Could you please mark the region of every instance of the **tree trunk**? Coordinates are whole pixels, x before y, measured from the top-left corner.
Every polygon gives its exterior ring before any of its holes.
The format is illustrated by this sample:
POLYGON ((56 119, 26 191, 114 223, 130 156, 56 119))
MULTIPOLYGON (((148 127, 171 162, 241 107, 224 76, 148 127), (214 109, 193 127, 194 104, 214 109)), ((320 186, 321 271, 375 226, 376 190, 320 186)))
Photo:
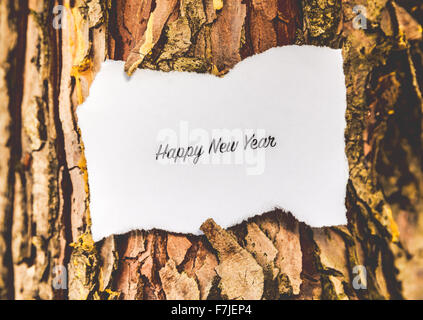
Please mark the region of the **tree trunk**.
POLYGON ((423 236, 422 195, 423 185, 422 132, 423 43, 422 39, 423 7, 420 1, 362 1, 367 10, 367 29, 354 29, 356 1, 283 0, 107 0, 21 1, 3 0, 0 8, 0 298, 11 299, 378 299, 423 298, 423 236), (89 87, 105 58, 126 60, 125 70, 131 75, 138 67, 166 71, 194 71, 222 76, 245 57, 262 52, 272 47, 292 44, 307 44, 343 48, 347 93, 346 153, 349 161, 350 175, 346 196, 348 226, 313 228, 299 222, 289 213, 278 211, 263 214, 225 230, 209 219, 201 226, 205 236, 175 234, 159 230, 144 231, 136 230, 124 235, 114 235, 94 244, 90 233, 89 190, 84 150, 77 124, 75 110, 89 94, 89 87), (356 266, 366 267, 367 289, 353 285, 361 274, 356 266), (65 8, 63 16, 58 16, 57 8, 65 8))

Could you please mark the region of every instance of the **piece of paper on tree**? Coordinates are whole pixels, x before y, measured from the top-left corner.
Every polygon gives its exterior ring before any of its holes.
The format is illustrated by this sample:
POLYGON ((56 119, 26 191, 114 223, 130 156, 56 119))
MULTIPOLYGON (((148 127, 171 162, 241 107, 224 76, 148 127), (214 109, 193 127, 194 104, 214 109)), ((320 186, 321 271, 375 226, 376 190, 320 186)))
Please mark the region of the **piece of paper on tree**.
POLYGON ((251 217, 279 208, 289 211, 298 219, 314 227, 346 224, 345 198, 348 172, 344 138, 346 102, 346 92, 341 51, 327 48, 290 46, 273 49, 242 61, 223 78, 205 74, 175 72, 167 73, 140 69, 129 79, 123 72, 123 62, 105 61, 91 88, 89 97, 77 112, 86 154, 91 198, 90 203, 93 236, 96 241, 108 235, 136 229, 163 229, 168 231, 198 234, 200 225, 208 218, 212 218, 223 227, 228 227, 251 217))

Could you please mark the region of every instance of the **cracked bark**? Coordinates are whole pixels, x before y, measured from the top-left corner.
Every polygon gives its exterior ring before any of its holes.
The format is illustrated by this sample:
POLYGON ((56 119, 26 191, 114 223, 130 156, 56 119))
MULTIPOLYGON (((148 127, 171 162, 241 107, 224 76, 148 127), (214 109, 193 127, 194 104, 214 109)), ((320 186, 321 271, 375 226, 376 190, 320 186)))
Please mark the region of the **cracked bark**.
POLYGON ((357 30, 352 27, 354 1, 234 0, 221 1, 203 0, 169 0, 13 1, 7 0, 0 3, 0 151, 0 297, 22 299, 356 299, 423 298, 422 280, 423 266, 422 170, 423 44, 422 38, 423 6, 419 1, 361 1, 367 8, 368 30, 357 30), (145 231, 135 230, 127 234, 111 236, 97 243, 93 243, 90 232, 89 192, 83 146, 77 126, 75 110, 89 94, 89 87, 105 58, 126 60, 126 71, 131 73, 138 67, 166 71, 190 71, 223 75, 244 58, 276 46, 291 44, 313 44, 343 49, 347 91, 347 107, 346 153, 349 161, 350 179, 347 190, 348 226, 313 228, 299 222, 289 213, 278 211, 262 214, 224 231, 210 219, 203 224, 204 236, 174 234, 158 230, 145 231), (61 264, 68 269, 68 290, 53 290, 54 268, 61 264), (357 264, 367 268, 367 290, 355 290, 352 284, 357 264), (56 30, 52 27, 53 6, 61 4, 68 8, 63 28, 56 30))

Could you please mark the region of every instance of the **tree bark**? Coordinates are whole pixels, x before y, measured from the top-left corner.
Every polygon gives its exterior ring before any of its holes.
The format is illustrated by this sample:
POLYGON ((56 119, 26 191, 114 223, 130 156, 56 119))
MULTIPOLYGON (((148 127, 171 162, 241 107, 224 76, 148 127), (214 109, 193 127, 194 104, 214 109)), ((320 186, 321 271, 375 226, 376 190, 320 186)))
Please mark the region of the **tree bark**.
POLYGON ((111 0, 17 1, 5 0, 0 3, 0 264, 0 298, 7 299, 404 299, 423 298, 423 238, 422 195, 423 185, 422 132, 423 42, 422 38, 423 6, 420 1, 278 0, 111 0), (298 221, 289 213, 278 211, 263 214, 225 230, 209 219, 201 226, 205 236, 175 234, 160 230, 135 230, 123 235, 113 235, 95 244, 90 236, 89 185, 83 145, 77 124, 75 110, 89 94, 89 88, 105 58, 127 61, 124 69, 131 75, 138 67, 164 71, 193 71, 223 76, 240 60, 274 46, 307 44, 343 48, 347 94, 347 128, 345 134, 350 173, 346 198, 348 225, 314 229, 298 221), (353 9, 360 2, 367 8, 367 29, 355 29, 352 24, 357 15, 353 9), (367 273, 367 289, 358 289, 353 284, 358 275, 356 266, 365 266, 367 273), (65 7, 61 28, 55 29, 52 24, 57 15, 52 11, 58 4, 65 7), (65 267, 67 278, 62 290, 53 285, 59 277, 60 265, 65 267))

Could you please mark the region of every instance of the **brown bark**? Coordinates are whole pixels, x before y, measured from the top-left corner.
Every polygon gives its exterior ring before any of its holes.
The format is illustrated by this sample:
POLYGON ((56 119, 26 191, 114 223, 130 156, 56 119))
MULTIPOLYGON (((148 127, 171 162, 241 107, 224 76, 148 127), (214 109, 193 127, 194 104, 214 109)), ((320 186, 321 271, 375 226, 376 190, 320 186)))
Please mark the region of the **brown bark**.
POLYGON ((423 264, 422 172, 423 44, 422 38, 423 6, 419 1, 362 1, 367 8, 368 30, 353 29, 352 21, 355 17, 353 1, 233 0, 155 0, 34 1, 8 1, 0 4, 0 199, 0 298, 141 299, 358 299, 423 298, 422 280, 423 264), (93 242, 90 234, 89 191, 83 147, 76 121, 75 109, 89 93, 89 87, 106 56, 126 60, 126 69, 130 74, 138 67, 167 71, 173 70, 203 72, 223 75, 242 59, 278 45, 309 44, 343 48, 348 103, 346 139, 350 173, 347 195, 348 225, 328 228, 311 228, 297 221, 291 214, 277 211, 258 216, 224 231, 210 219, 203 224, 204 236, 174 234, 159 230, 143 231, 135 230, 127 234, 111 236, 97 243, 93 242), (68 290, 54 290, 52 286, 55 266, 66 265, 68 273, 68 290), (367 290, 355 290, 352 284, 357 264, 367 268, 367 290), (67 8, 66 21, 62 29, 53 29, 53 6, 63 4, 67 8))

